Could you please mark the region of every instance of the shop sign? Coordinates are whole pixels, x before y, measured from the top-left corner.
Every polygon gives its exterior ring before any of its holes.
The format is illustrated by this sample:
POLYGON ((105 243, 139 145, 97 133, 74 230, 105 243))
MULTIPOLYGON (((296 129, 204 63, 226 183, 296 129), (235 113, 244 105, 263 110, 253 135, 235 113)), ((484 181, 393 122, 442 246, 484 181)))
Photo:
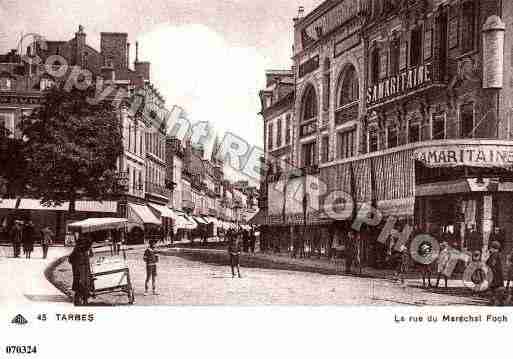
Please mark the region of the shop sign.
POLYGON ((0 104, 16 104, 23 105, 30 104, 37 105, 41 103, 41 98, 39 97, 17 96, 0 96, 0 104))
POLYGON ((397 75, 393 76, 381 81, 377 84, 368 88, 367 93, 367 103, 371 105, 386 99, 405 94, 422 86, 431 82, 431 64, 424 64, 404 71, 397 75))
POLYGON ((460 166, 483 167, 499 167, 506 168, 513 167, 513 146, 495 145, 455 145, 449 146, 430 147, 418 149, 414 152, 414 158, 428 167, 453 167, 460 166))

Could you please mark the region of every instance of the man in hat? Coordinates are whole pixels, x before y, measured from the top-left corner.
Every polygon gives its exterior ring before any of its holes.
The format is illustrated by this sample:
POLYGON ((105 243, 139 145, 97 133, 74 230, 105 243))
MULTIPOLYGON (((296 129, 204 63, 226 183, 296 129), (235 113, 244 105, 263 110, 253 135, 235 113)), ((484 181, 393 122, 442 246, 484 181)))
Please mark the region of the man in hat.
POLYGON ((72 267, 73 278, 72 289, 75 292, 74 301, 75 306, 86 305, 92 288, 90 264, 90 259, 92 243, 92 239, 88 236, 81 236, 76 243, 74 248, 68 259, 68 260, 72 267))
POLYGON ((486 263, 491 272, 493 276, 490 284, 488 290, 489 288, 491 299, 491 305, 497 305, 498 294, 504 286, 504 278, 502 262, 500 254, 501 246, 498 241, 493 241, 490 245, 490 255, 486 263))
POLYGON ((145 290, 144 295, 147 296, 148 294, 148 289, 150 278, 152 282, 153 295, 158 295, 156 288, 157 266, 158 260, 159 260, 158 256, 155 251, 156 240, 149 240, 149 247, 144 251, 143 259, 146 264, 146 273, 145 290))
POLYGON ((20 249, 21 247, 23 230, 22 227, 22 222, 17 220, 14 224, 11 230, 10 234, 13 246, 13 254, 14 258, 18 258, 20 254, 20 249))

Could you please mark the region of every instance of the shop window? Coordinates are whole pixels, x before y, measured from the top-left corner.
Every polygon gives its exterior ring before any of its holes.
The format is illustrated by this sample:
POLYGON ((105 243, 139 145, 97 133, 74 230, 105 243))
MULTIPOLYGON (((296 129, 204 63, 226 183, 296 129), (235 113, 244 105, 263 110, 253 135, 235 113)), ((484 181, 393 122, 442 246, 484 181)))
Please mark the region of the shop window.
POLYGON ((329 138, 330 137, 326 136, 322 138, 322 145, 321 160, 324 164, 325 163, 329 161, 329 138))
POLYGON ((309 86, 303 98, 303 103, 302 120, 303 122, 311 120, 316 118, 318 113, 317 104, 317 99, 315 91, 313 86, 309 86))
POLYGON ((460 109, 460 136, 463 138, 470 138, 474 137, 474 108, 473 103, 469 103, 461 106, 460 109))
POLYGON ((378 151, 378 133, 377 129, 370 129, 368 133, 368 152, 373 152, 378 151))
POLYGON ((421 63, 422 55, 422 29, 419 25, 411 31, 411 35, 410 40, 411 40, 410 47, 410 66, 417 66, 421 63))
POLYGON ((462 11, 461 34, 461 43, 462 49, 465 53, 474 49, 475 33, 475 6, 474 1, 466 1, 462 6, 462 11))
POLYGON ((311 143, 303 144, 302 147, 302 157, 303 167, 308 167, 313 166, 317 164, 316 154, 315 151, 316 143, 314 142, 309 142, 311 143))
POLYGON ((434 140, 445 139, 445 117, 442 113, 438 115, 434 115, 432 119, 432 139, 434 140))
POLYGON ((282 143, 282 120, 280 117, 277 122, 277 134, 276 138, 277 138, 276 142, 277 142, 276 144, 278 148, 281 147, 282 143))
POLYGON ((354 146, 356 138, 356 130, 350 130, 348 131, 340 132, 337 134, 338 154, 338 158, 341 159, 348 158, 354 156, 355 152, 354 150, 354 146))
POLYGON ((371 53, 371 63, 370 76, 370 80, 371 84, 375 84, 379 81, 380 75, 380 52, 378 48, 375 48, 371 53))
POLYGON ((396 37, 391 41, 390 50, 390 73, 393 77, 393 75, 397 75, 399 72, 400 47, 400 39, 396 37))
POLYGON ((285 142, 287 145, 290 144, 291 140, 291 115, 289 114, 287 114, 286 119, 286 129, 285 138, 285 142))
POLYGON ((408 131, 408 142, 411 143, 419 142, 421 139, 420 123, 411 121, 409 122, 408 131))
POLYGON ((393 148, 398 146, 398 134, 397 127, 395 126, 389 126, 387 129, 387 147, 389 148, 393 148))
POLYGON ((273 148, 273 125, 274 124, 270 123, 268 125, 268 150, 272 150, 273 148))
POLYGON ((358 79, 355 68, 351 65, 347 70, 344 76, 341 87, 340 104, 338 105, 342 106, 359 100, 359 86, 358 79))

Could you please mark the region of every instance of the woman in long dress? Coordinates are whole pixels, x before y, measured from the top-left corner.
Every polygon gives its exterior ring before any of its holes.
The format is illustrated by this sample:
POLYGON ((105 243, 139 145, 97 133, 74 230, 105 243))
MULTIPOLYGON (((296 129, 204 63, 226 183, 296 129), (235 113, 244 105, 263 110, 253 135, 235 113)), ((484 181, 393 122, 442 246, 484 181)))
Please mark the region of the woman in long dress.
POLYGON ((72 290, 75 292, 74 300, 74 304, 78 306, 81 305, 86 305, 88 300, 91 289, 90 253, 92 242, 88 237, 81 237, 77 242, 68 260, 72 266, 73 278, 72 290))

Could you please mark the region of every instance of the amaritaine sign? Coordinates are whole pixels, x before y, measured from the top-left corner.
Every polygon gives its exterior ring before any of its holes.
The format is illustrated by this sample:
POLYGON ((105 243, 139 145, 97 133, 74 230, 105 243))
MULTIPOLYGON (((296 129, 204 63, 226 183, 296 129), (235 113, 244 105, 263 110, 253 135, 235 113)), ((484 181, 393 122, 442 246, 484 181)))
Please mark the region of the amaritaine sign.
POLYGON ((499 145, 484 145, 459 145, 437 146, 428 147, 415 150, 414 154, 414 158, 428 167, 454 167, 458 166, 481 167, 513 167, 513 146, 499 145))

